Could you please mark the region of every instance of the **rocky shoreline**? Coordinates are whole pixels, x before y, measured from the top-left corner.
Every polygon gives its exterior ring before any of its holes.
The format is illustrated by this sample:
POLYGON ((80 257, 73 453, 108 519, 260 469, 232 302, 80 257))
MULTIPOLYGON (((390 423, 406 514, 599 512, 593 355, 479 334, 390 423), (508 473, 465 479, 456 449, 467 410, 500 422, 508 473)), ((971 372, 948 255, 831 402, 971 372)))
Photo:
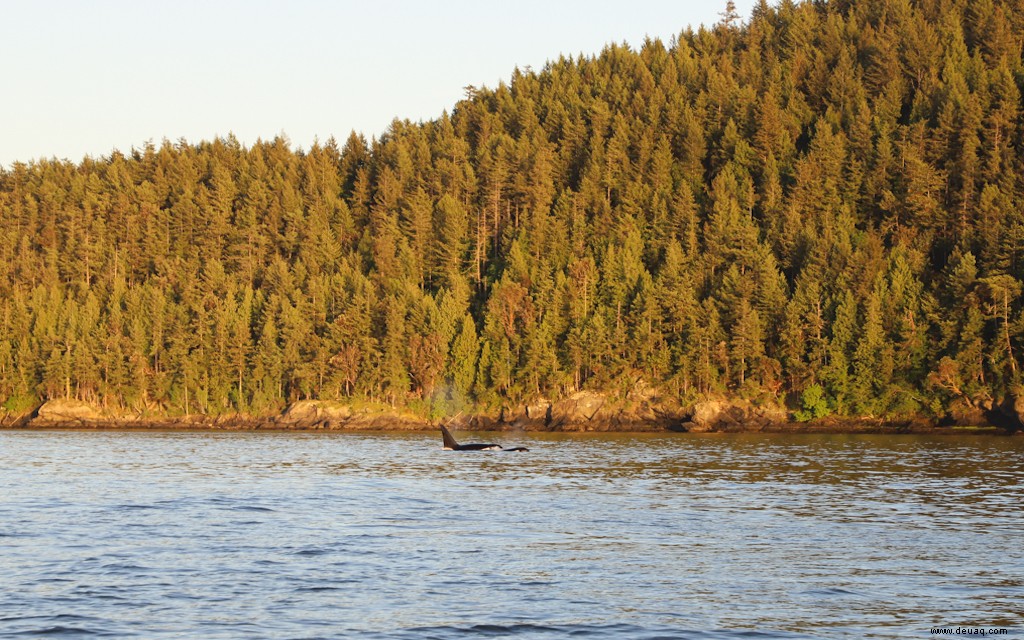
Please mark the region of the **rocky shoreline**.
POLYGON ((449 423, 459 430, 484 431, 585 432, 772 433, 815 433, 1024 434, 1024 398, 1013 399, 984 414, 979 413, 968 419, 938 421, 922 418, 894 419, 830 417, 799 423, 781 406, 722 400, 706 400, 686 407, 660 403, 651 399, 615 400, 601 393, 582 392, 558 401, 539 400, 531 404, 513 408, 506 407, 495 413, 479 413, 432 420, 416 414, 379 406, 356 407, 332 401, 297 401, 277 415, 260 416, 239 414, 174 416, 155 414, 112 412, 78 400, 52 400, 24 414, 0 413, 0 429, 216 430, 367 431, 424 431, 449 423))

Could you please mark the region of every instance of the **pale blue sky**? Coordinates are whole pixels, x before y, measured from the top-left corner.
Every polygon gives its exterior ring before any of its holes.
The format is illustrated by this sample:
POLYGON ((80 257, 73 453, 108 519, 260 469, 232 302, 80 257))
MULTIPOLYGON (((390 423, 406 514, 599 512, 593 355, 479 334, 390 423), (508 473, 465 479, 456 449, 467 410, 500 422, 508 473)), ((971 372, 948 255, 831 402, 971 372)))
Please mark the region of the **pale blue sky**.
MULTIPOLYGON (((393 119, 430 120, 456 104, 467 84, 492 86, 509 78, 515 66, 539 68, 560 55, 595 54, 608 42, 626 42, 638 48, 647 34, 667 42, 686 26, 717 22, 726 1, 644 0, 617 2, 602 0, 468 0, 407 2, 396 0, 335 1, 179 0, 158 3, 135 0, 0 0, 0 60, 4 69, 0 97, 0 165, 50 156, 78 161, 85 155, 100 156, 168 138, 194 142, 233 132, 243 144, 285 133, 296 147, 308 147, 315 137, 344 139, 352 129, 371 137, 382 133, 393 119)), ((755 0, 738 0, 735 7, 746 20, 755 0)))

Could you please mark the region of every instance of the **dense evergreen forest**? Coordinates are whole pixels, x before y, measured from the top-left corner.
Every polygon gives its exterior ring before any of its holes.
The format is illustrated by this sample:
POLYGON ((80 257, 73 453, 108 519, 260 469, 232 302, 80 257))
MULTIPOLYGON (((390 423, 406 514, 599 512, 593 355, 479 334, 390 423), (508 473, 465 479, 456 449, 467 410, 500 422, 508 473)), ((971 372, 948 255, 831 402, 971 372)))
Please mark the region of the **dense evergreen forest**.
POLYGON ((19 163, 0 173, 0 400, 9 411, 22 411, 50 398, 77 398, 110 407, 181 414, 268 413, 300 398, 384 402, 433 414, 561 397, 583 388, 622 394, 641 384, 683 404, 710 395, 790 404, 799 417, 941 415, 967 405, 981 406, 1017 392, 1024 360, 1024 121, 1022 117, 1024 6, 1019 0, 825 0, 762 2, 746 20, 729 6, 717 25, 637 47, 611 45, 593 57, 560 58, 539 71, 519 70, 495 89, 466 87, 466 98, 432 122, 395 121, 378 140, 355 135, 298 152, 283 137, 245 147, 232 137, 194 144, 165 142, 108 157, 19 163))

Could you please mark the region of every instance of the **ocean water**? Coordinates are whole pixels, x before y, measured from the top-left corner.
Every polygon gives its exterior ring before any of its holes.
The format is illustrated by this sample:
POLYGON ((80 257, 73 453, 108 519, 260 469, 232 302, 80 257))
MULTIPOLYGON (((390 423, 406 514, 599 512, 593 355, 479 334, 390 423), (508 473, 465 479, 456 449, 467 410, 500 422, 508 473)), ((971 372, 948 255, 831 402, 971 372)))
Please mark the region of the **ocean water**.
POLYGON ((936 627, 1006 630, 1009 638, 1024 632, 1024 438, 789 435, 628 435, 476 434, 476 439, 529 446, 530 453, 442 452, 440 434, 243 433, 0 431, 0 637, 93 638, 442 638, 868 638, 931 637, 936 627))

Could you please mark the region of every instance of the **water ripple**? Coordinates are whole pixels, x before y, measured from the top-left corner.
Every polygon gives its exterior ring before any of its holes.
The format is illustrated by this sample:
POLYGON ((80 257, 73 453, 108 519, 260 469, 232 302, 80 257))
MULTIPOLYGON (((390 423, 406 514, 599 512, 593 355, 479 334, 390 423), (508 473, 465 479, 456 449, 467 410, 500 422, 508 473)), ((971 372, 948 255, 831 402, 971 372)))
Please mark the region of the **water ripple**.
POLYGON ((5 637, 402 638, 524 637, 533 638, 883 638, 926 635, 937 624, 1024 627, 1024 549, 1019 543, 1024 524, 1024 439, 946 438, 861 436, 523 435, 514 438, 532 449, 526 456, 445 453, 432 434, 229 434, 0 431, 0 636, 5 637))

